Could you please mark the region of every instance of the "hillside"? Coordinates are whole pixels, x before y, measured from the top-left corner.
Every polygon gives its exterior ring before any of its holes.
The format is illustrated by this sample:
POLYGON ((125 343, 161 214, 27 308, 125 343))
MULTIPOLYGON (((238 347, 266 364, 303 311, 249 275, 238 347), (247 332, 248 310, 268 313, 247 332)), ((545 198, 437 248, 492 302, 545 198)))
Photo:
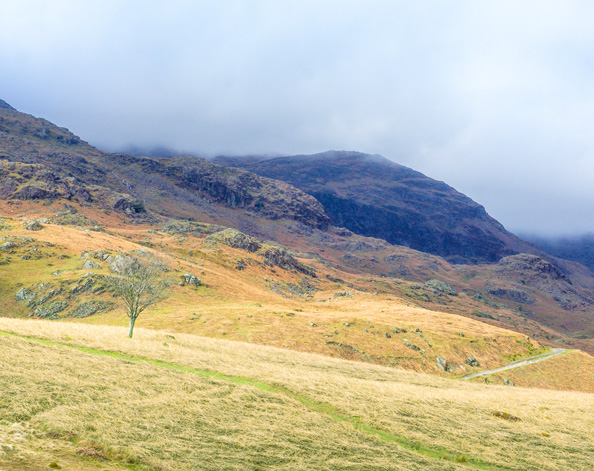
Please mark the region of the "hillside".
POLYGON ((161 215, 192 219, 198 216, 203 220, 258 233, 259 220, 291 219, 316 228, 327 228, 330 221, 320 203, 309 195, 285 183, 261 177, 242 170, 227 169, 198 158, 152 159, 105 153, 89 145, 65 129, 58 127, 47 121, 5 107, 0 109, 0 189, 0 199, 6 200, 50 202, 61 199, 124 214, 137 222, 145 222, 151 220, 148 210, 161 215))
POLYGON ((527 340, 525 336, 469 318, 423 309, 406 302, 407 283, 400 287, 384 285, 378 279, 338 272, 315 260, 302 258, 280 246, 260 242, 240 233, 205 225, 196 227, 197 233, 176 232, 180 226, 167 226, 157 229, 131 227, 118 236, 99 231, 87 231, 48 222, 37 232, 18 227, 18 222, 4 218, 5 236, 1 241, 0 292, 4 293, 4 313, 16 316, 63 320, 79 319, 84 322, 121 325, 126 322, 121 305, 101 286, 100 275, 109 273, 109 262, 122 254, 156 254, 170 268, 167 276, 176 281, 170 299, 143 315, 139 322, 143 326, 245 341, 444 374, 435 358, 444 358, 452 364, 454 374, 462 375, 473 369, 465 362, 470 355, 485 367, 501 366, 509 357, 529 355, 539 348, 539 343, 527 340), (176 284, 188 272, 201 280, 198 286, 176 284))
POLYGON ((287 182, 313 196, 322 203, 334 225, 347 228, 355 233, 370 237, 383 239, 391 243, 438 255, 454 263, 470 263, 495 262, 505 256, 523 252, 533 253, 535 248, 508 232, 496 220, 489 216, 483 207, 444 183, 431 179, 420 173, 379 156, 352 152, 333 152, 319 154, 282 157, 261 160, 256 157, 218 157, 213 161, 227 166, 243 168, 260 175, 287 182))
MULTIPOLYGON (((101 274, 109 273, 110 260, 129 253, 162 257, 175 284, 171 297, 139 320, 141 326, 236 340, 434 373, 441 376, 462 375, 474 368, 466 362, 471 356, 483 367, 498 367, 513 358, 528 356, 543 347, 563 345, 594 352, 591 327, 594 316, 594 279, 585 267, 569 262, 558 262, 539 253, 507 255, 496 263, 455 265, 442 258, 333 226, 324 206, 312 196, 287 183, 191 157, 156 159, 100 152, 68 131, 44 120, 4 107, 0 112, 0 294, 7 315, 119 325, 125 322, 120 305, 100 284, 101 274), (197 286, 179 286, 185 273, 201 279, 197 286), (448 370, 438 359, 451 365, 448 370)), ((480 206, 442 184, 436 184, 456 208, 473 207, 474 214, 492 224, 480 206)), ((425 177, 409 169, 401 171, 422 183, 425 177)))
POLYGON ((135 339, 127 339, 123 328, 0 318, 0 376, 4 386, 0 392, 1 467, 6 470, 69 469, 118 469, 155 470, 195 469, 378 470, 460 470, 464 469, 541 471, 588 470, 594 457, 591 445, 591 414, 594 398, 591 394, 537 390, 456 381, 384 367, 261 346, 140 329, 135 339))

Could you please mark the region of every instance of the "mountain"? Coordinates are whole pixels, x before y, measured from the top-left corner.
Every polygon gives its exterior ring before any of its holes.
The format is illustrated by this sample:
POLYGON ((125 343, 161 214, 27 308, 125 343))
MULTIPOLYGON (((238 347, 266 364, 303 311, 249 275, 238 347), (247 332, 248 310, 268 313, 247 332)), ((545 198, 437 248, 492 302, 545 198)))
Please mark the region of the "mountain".
POLYGON ((279 174, 295 172, 296 183, 317 186, 319 199, 290 183, 189 156, 161 159, 100 151, 62 127, 17 111, 0 101, 0 417, 0 469, 154 470, 181 469, 397 469, 537 469, 556 471, 581 468, 592 460, 591 433, 594 354, 594 276, 582 265, 548 256, 508 233, 477 204, 446 185, 374 156, 330 154, 326 165, 316 157, 309 158, 319 177, 312 177, 300 156, 292 171, 278 167, 279 174), (132 257, 152 264, 169 287, 166 298, 142 311, 133 339, 127 338, 125 304, 104 279, 132 257), (343 227, 349 223, 375 230, 395 221, 403 224, 398 235, 409 242, 411 233, 432 250, 431 237, 439 237, 447 258, 389 242, 385 238, 369 237, 343 227))
POLYGON ((264 218, 270 220, 291 219, 316 228, 327 228, 330 220, 320 203, 309 195, 283 182, 259 176, 243 170, 225 168, 202 159, 191 157, 180 157, 169 159, 153 159, 120 154, 105 153, 91 146, 64 128, 60 128, 45 120, 21 113, 6 105, 0 109, 0 161, 7 163, 0 170, 0 199, 33 200, 54 200, 58 198, 99 206, 106 210, 116 210, 141 219, 147 216, 147 210, 173 217, 194 219, 197 215, 214 223, 238 226, 243 230, 259 232, 254 219, 264 218))
MULTIPOLYGON (((205 272, 206 280, 200 291, 189 293, 182 290, 161 315, 150 319, 152 326, 302 350, 435 372, 438 367, 427 355, 442 358, 442 345, 450 345, 462 364, 464 348, 481 357, 476 345, 443 337, 444 327, 430 313, 450 313, 455 330, 467 322, 520 332, 549 346, 561 341, 594 353, 594 277, 584 266, 546 255, 509 233, 478 204, 445 184, 376 156, 345 152, 264 160, 249 156, 246 160, 220 158, 213 162, 189 156, 152 158, 100 151, 64 128, 5 106, 0 109, 0 297, 13 315, 60 319, 85 314, 89 322, 118 323, 120 318, 98 308, 114 304, 111 295, 92 289, 94 281, 79 276, 83 265, 107 270, 102 258, 116 257, 122 252, 150 250, 170 261, 170 271, 205 272), (426 319, 417 327, 440 341, 430 345, 392 345, 393 332, 410 329, 411 310, 422 308, 413 315, 426 319), (195 322, 199 306, 206 306, 207 323, 195 322), (246 325, 236 319, 247 312, 258 320, 246 325)), ((527 351, 529 343, 516 344, 514 348, 488 351, 492 359, 527 351)))
POLYGON ((390 243, 441 256, 454 263, 472 263, 495 262, 505 256, 523 252, 534 253, 536 249, 504 229, 502 225, 486 213, 485 208, 444 183, 432 179, 418 172, 377 155, 371 155, 354 152, 339 152, 333 151, 320 154, 280 157, 271 159, 218 157, 213 161, 230 167, 243 168, 260 175, 284 181, 308 193, 321 202, 334 225, 345 227, 357 234, 383 239, 390 243))

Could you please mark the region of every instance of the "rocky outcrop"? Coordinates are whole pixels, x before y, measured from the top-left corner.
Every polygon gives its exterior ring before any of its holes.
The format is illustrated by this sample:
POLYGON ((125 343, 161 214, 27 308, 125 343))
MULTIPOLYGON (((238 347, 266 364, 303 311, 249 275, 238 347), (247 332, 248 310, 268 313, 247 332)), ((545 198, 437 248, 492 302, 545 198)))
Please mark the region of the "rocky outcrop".
MULTIPOLYGON (((222 231, 209 235, 205 240, 206 243, 215 244, 220 243, 235 248, 260 255, 266 265, 279 267, 285 270, 294 270, 311 277, 316 277, 315 269, 298 261, 292 253, 286 248, 282 246, 269 243, 264 243, 235 229, 229 228, 222 231)), ((245 264, 243 263, 239 266, 243 265, 241 269, 245 268, 245 264)))
POLYGON ((529 254, 518 254, 501 259, 498 264, 498 273, 515 275, 523 284, 533 284, 543 280, 563 281, 570 284, 572 283, 558 268, 548 261, 538 256, 529 254))
POLYGON ((505 299, 514 303, 530 305, 534 305, 536 303, 536 299, 532 295, 527 292, 523 290, 514 289, 508 288, 493 288, 489 290, 489 294, 500 298, 505 299))
POLYGON ((127 214, 136 214, 145 213, 146 211, 144 203, 141 199, 133 197, 129 195, 122 195, 116 198, 113 204, 113 209, 124 212, 127 214))
POLYGON ((185 273, 187 274, 182 275, 180 285, 185 286, 183 285, 188 285, 196 287, 201 286, 201 280, 195 276, 196 275, 189 273, 185 273))
POLYGON ((31 221, 26 221, 23 225, 26 230, 33 231, 38 231, 43 229, 43 225, 39 222, 35 220, 31 221))
POLYGON ((284 248, 279 246, 267 246, 263 248, 261 253, 266 263, 272 266, 277 266, 286 270, 295 270, 311 277, 316 277, 315 270, 311 267, 305 265, 300 262, 284 248))
POLYGON ((292 186, 285 183, 256 175, 250 172, 237 169, 228 169, 205 160, 191 157, 181 157, 164 161, 165 169, 168 177, 175 181, 177 186, 195 191, 230 208, 240 208, 251 212, 255 215, 274 220, 281 219, 292 219, 312 227, 325 230, 330 225, 330 220, 323 207, 316 199, 292 186))
POLYGON ((235 229, 228 228, 224 230, 210 235, 205 240, 206 243, 221 243, 230 247, 248 251, 249 252, 256 252, 261 249, 262 244, 258 240, 235 229))
POLYGON ((0 166, 0 199, 35 200, 44 200, 61 198, 83 202, 90 202, 92 198, 81 181, 73 177, 63 177, 46 166, 42 164, 9 163, 0 166))
MULTIPOLYGON (((594 304, 594 296, 591 292, 573 284, 571 280, 557 267, 548 261, 538 256, 527 254, 520 254, 506 257, 499 261, 494 270, 495 274, 515 281, 521 285, 537 289, 548 294, 565 310, 574 310, 594 304)), ((506 289, 502 294, 515 297, 520 297, 529 305, 532 297, 528 294, 523 295, 518 291, 514 293, 506 289)))

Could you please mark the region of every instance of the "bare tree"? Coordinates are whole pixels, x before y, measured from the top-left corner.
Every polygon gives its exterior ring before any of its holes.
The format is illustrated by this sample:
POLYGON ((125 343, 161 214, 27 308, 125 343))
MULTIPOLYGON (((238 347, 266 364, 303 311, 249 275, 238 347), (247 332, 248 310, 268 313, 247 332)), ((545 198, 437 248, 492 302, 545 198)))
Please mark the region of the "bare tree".
POLYGON ((128 337, 132 338, 134 325, 137 318, 146 308, 159 302, 168 297, 167 290, 170 285, 170 281, 162 279, 163 265, 154 260, 146 262, 130 256, 119 256, 111 263, 111 270, 117 275, 104 277, 107 288, 118 296, 122 297, 127 308, 127 314, 130 320, 128 337))

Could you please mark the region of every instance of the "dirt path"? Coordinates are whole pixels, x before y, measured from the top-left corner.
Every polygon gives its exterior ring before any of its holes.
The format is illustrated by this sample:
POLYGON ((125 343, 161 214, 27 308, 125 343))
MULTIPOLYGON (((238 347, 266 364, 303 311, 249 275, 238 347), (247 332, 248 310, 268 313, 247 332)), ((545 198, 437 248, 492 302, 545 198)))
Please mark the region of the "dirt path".
POLYGON ((465 376, 460 379, 467 380, 479 376, 485 376, 507 370, 525 366, 543 361, 562 354, 566 352, 566 349, 556 348, 552 348, 550 353, 540 355, 522 360, 518 360, 507 365, 499 368, 472 373, 465 376))

